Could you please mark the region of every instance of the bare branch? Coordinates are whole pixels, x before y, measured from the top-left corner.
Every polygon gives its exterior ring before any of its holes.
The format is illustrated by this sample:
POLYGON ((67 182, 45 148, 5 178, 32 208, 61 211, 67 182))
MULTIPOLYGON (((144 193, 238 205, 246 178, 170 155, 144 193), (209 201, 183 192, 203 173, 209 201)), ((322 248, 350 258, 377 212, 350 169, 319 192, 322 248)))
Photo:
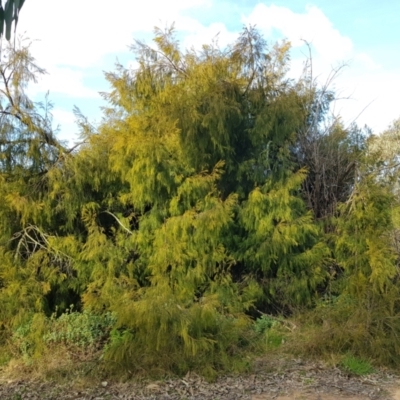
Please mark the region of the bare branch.
POLYGON ((112 213, 109 211, 106 210, 102 212, 110 215, 111 215, 124 230, 131 235, 134 233, 131 231, 123 225, 121 221, 112 213))

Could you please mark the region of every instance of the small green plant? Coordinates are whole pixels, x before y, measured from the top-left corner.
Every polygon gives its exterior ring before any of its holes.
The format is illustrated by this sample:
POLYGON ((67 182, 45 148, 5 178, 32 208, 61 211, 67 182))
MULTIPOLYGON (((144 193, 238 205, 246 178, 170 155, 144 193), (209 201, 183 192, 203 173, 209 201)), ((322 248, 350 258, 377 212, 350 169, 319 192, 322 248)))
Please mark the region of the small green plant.
POLYGON ((284 343, 284 335, 282 335, 282 333, 273 329, 272 329, 267 333, 267 337, 266 339, 268 348, 272 348, 271 349, 277 348, 284 343))
POLYGON ((29 358, 31 355, 31 351, 33 343, 29 339, 29 334, 31 333, 32 321, 33 320, 29 320, 29 321, 21 325, 15 330, 13 334, 12 341, 16 346, 19 351, 24 358, 29 358))
POLYGON ((14 329, 9 342, 13 354, 17 353, 23 358, 26 363, 29 363, 31 359, 35 354, 37 355, 40 351, 42 340, 42 336, 46 328, 46 318, 43 314, 37 313, 27 319, 14 329))
POLYGON ((255 321, 253 328, 256 333, 264 336, 266 346, 273 349, 278 347, 284 342, 284 337, 280 329, 279 330, 280 325, 279 321, 276 319, 267 315, 263 315, 255 321))
POLYGON ((103 315, 96 315, 86 310, 81 313, 74 312, 72 307, 56 319, 55 314, 50 318, 48 332, 44 337, 45 342, 72 344, 82 347, 93 346, 97 343, 101 342, 109 333, 116 321, 116 316, 112 313, 107 313, 103 315))
POLYGON ((341 364, 342 368, 346 370, 348 372, 357 375, 361 376, 363 375, 367 375, 373 372, 374 372, 374 370, 371 364, 367 361, 349 354, 342 359, 341 364))
POLYGON ((263 315, 255 321, 254 325, 254 329, 256 333, 262 334, 268 331, 274 326, 276 325, 276 320, 271 317, 267 315, 263 315))
POLYGON ((109 312, 102 315, 98 315, 86 310, 81 313, 74 312, 72 307, 62 314, 57 318, 55 313, 49 318, 41 314, 36 314, 15 329, 11 338, 10 343, 13 349, 13 354, 18 353, 23 359, 26 364, 30 364, 35 357, 42 355, 42 352, 52 344, 62 344, 66 346, 79 347, 83 349, 97 349, 102 348, 109 338, 110 332, 116 321, 116 315, 109 312))
POLYGON ((10 354, 8 354, 5 348, 1 347, 0 348, 0 369, 3 366, 7 365, 10 360, 11 357, 10 354))

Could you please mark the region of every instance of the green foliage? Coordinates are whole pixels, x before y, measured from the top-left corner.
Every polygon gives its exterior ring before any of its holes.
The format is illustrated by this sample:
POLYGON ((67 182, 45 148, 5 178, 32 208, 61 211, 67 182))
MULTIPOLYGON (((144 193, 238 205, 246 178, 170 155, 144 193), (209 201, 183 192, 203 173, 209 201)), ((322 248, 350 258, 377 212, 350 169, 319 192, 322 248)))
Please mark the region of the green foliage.
MULTIPOLYGON (((249 352, 257 348, 256 338, 250 328, 250 321, 246 318, 225 317, 209 311, 209 318, 205 322, 205 316, 199 316, 201 310, 192 311, 193 316, 187 313, 183 316, 175 313, 175 318, 163 323, 168 324, 165 329, 153 329, 148 331, 148 337, 145 336, 141 329, 118 329, 111 332, 110 342, 105 351, 105 358, 107 369, 117 373, 121 368, 128 369, 133 373, 144 373, 155 376, 165 373, 182 374, 190 370, 194 370, 210 378, 214 378, 219 371, 241 372, 249 368, 248 357, 249 352), (148 341, 155 340, 155 345, 150 346, 148 341), (175 332, 175 335, 169 335, 168 332, 175 332), (117 359, 119 364, 114 364, 117 359)), ((147 323, 146 327, 154 327, 154 323, 147 323)), ((158 321, 159 325, 164 321, 158 321)))
POLYGON ((396 273, 396 262, 394 250, 390 238, 390 232, 393 228, 393 211, 394 199, 387 187, 375 182, 367 177, 365 181, 356 186, 349 200, 339 208, 340 215, 337 222, 336 259, 344 268, 349 278, 348 286, 351 291, 362 295, 369 284, 376 294, 384 292, 388 285, 392 285, 392 279, 396 273))
POLYGON ((281 346, 285 339, 285 335, 281 325, 284 320, 275 318, 268 315, 263 315, 254 321, 253 329, 257 334, 260 340, 261 336, 261 342, 263 350, 270 350, 275 349, 281 346))
POLYGON ((27 322, 27 323, 19 325, 17 329, 15 331, 13 335, 12 341, 16 344, 18 349, 21 353, 24 358, 29 358, 30 355, 31 357, 30 351, 31 345, 27 339, 27 336, 31 333, 31 329, 32 321, 27 322))
POLYGON ((35 314, 17 327, 14 331, 10 339, 10 346, 14 353, 20 354, 26 363, 31 363, 56 347, 63 346, 74 351, 90 351, 101 350, 108 340, 111 329, 116 321, 115 315, 108 313, 100 316, 92 313, 86 310, 81 313, 73 312, 72 308, 63 313, 58 318, 54 313, 51 317, 47 318, 42 314, 35 314))
POLYGON ((87 347, 93 347, 101 345, 103 340, 107 339, 109 332, 116 321, 115 316, 109 313, 100 316, 92 313, 86 310, 81 313, 73 312, 71 308, 57 318, 54 314, 48 322, 47 332, 42 339, 49 344, 63 343, 70 346, 87 347))
POLYGON ((396 338, 400 329, 400 319, 398 314, 399 306, 399 292, 398 285, 392 285, 386 292, 380 295, 374 294, 370 286, 369 290, 363 290, 363 298, 358 292, 356 297, 353 293, 343 293, 339 295, 335 302, 331 303, 322 302, 313 310, 298 317, 303 328, 299 331, 294 333, 289 348, 294 352, 310 356, 329 357, 333 354, 340 355, 349 353, 361 359, 371 360, 374 365, 380 365, 398 367, 400 362, 399 353, 400 349, 398 340, 396 338))
POLYGON ((317 355, 333 353, 340 354, 348 352, 361 359, 371 359, 375 364, 399 366, 397 335, 400 329, 399 309, 398 264, 393 238, 396 222, 398 203, 391 188, 381 178, 380 171, 373 168, 377 158, 373 155, 363 159, 363 165, 359 168, 357 182, 348 200, 340 205, 335 220, 335 231, 331 238, 334 244, 334 254, 338 267, 331 288, 332 292, 325 298, 331 301, 319 301, 314 311, 304 316, 307 326, 309 323, 308 336, 301 341, 304 352, 317 355))
POLYGON ((285 344, 285 339, 286 335, 282 332, 279 330, 272 329, 267 333, 266 338, 266 350, 276 349, 280 347, 284 342, 285 344))
POLYGON ((11 349, 19 355, 21 355, 23 359, 26 363, 30 363, 35 358, 41 355, 44 348, 44 343, 42 339, 45 331, 46 331, 46 319, 43 315, 38 313, 33 315, 20 324, 13 332, 10 341, 11 349))
POLYGON ((34 62, 27 48, 10 49, 0 64, 6 90, 1 92, 0 163, 0 345, 32 360, 55 348, 103 349, 104 359, 111 370, 160 375, 167 373, 183 374, 192 369, 213 378, 219 370, 234 371, 249 369, 248 354, 260 349, 260 337, 265 350, 280 346, 285 334, 266 316, 251 322, 256 310, 272 315, 305 312, 315 327, 315 342, 327 351, 348 351, 358 356, 398 365, 397 355, 398 314, 397 261, 394 240, 398 222, 399 201, 376 166, 384 153, 367 150, 356 128, 348 130, 335 123, 326 136, 318 126, 324 123, 333 95, 325 91, 323 96, 307 75, 296 82, 284 77, 289 67, 289 43, 283 42, 270 47, 254 28, 245 28, 239 38, 224 50, 206 44, 201 51, 180 51, 173 28, 155 32, 154 47, 138 42, 132 47, 139 65, 134 71, 117 64, 116 71, 105 74, 111 86, 102 124, 95 128, 75 109, 83 144, 69 150, 57 140, 51 125, 51 106, 30 102, 23 89, 43 71, 34 62), (320 173, 336 167, 336 172, 318 183, 320 173))
POLYGON ((268 182, 261 188, 256 189, 250 193, 248 201, 244 205, 241 215, 247 234, 240 249, 242 259, 260 278, 269 282, 264 287, 268 299, 274 300, 278 299, 284 305, 291 307, 302 305, 308 305, 312 302, 316 288, 326 277, 323 267, 324 260, 328 258, 329 251, 326 245, 320 241, 319 227, 314 223, 311 213, 307 212, 301 199, 294 195, 299 188, 304 178, 304 171, 301 170, 285 180, 275 184, 268 182))
POLYGON ((254 329, 256 333, 262 334, 269 330, 275 325, 276 325, 276 320, 266 315, 262 315, 262 316, 258 318, 255 322, 254 329))
POLYGON ((374 370, 371 364, 367 361, 353 356, 353 355, 349 354, 345 356, 341 362, 341 366, 348 372, 357 375, 361 376, 370 374, 374 372, 374 370))

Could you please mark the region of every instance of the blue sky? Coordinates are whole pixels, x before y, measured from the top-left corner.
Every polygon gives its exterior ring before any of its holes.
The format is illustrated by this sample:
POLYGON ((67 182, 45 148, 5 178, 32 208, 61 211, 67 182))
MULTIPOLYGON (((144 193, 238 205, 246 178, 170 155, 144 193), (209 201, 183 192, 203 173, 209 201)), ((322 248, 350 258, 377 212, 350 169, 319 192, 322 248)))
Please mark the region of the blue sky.
POLYGON ((376 134, 383 131, 393 120, 400 117, 400 25, 398 21, 400 13, 400 2, 391 0, 316 0, 308 3, 298 0, 257 1, 253 0, 108 0, 27 0, 22 10, 17 32, 35 41, 32 46, 32 53, 39 65, 47 70, 48 74, 40 79, 39 83, 29 88, 29 94, 36 100, 42 100, 48 90, 55 105, 53 112, 55 124, 61 125, 60 137, 71 142, 77 139, 72 109, 76 104, 87 117, 94 122, 101 120, 100 106, 105 105, 98 92, 109 90, 103 71, 113 71, 116 58, 126 66, 134 64, 134 56, 128 49, 134 38, 150 42, 154 26, 162 27, 174 22, 183 48, 208 43, 218 32, 220 45, 231 43, 237 36, 244 24, 255 24, 272 46, 276 40, 287 38, 292 44, 291 77, 299 76, 307 51, 301 38, 312 44, 314 73, 323 85, 331 70, 343 64, 347 65, 335 80, 333 86, 343 100, 336 101, 334 112, 341 115, 344 123, 348 124, 355 120, 361 126, 368 124, 376 134))

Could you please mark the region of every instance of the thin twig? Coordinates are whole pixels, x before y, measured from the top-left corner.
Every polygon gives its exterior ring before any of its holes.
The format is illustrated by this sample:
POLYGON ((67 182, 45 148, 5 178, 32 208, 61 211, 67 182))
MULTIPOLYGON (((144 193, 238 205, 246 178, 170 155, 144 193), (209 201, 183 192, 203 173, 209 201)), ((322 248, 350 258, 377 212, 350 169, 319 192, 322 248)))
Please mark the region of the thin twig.
POLYGON ((122 223, 114 214, 107 210, 106 210, 102 212, 105 213, 106 213, 112 216, 117 222, 125 231, 131 235, 134 233, 131 231, 122 224, 122 223))

